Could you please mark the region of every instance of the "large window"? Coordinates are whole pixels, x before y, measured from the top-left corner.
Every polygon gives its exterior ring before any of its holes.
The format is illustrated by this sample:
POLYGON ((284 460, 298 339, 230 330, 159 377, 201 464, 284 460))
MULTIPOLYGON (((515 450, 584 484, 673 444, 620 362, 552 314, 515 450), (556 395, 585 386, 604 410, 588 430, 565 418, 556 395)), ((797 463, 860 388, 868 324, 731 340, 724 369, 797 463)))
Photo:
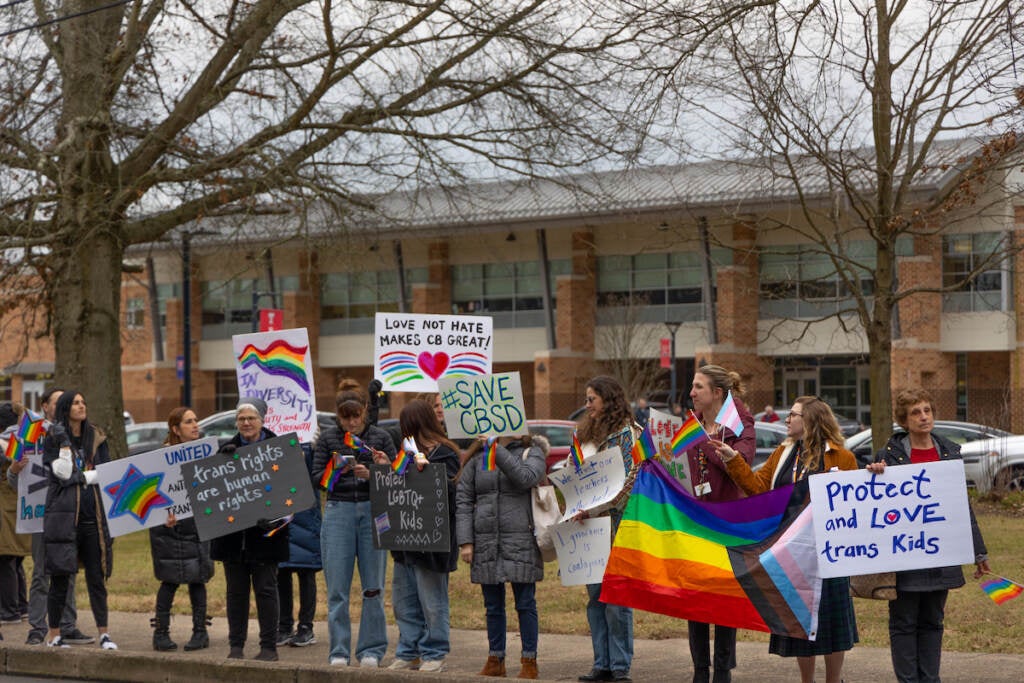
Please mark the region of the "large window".
POLYGON ((239 397, 237 378, 237 373, 233 370, 219 370, 215 372, 215 392, 216 410, 221 411, 234 409, 238 403, 239 397))
MULTIPOLYGON (((671 253, 600 256, 597 261, 598 278, 597 282, 599 313, 599 322, 609 322, 609 315, 602 316, 600 309, 640 303, 644 308, 639 322, 662 322, 666 320, 691 321, 703 320, 705 316, 702 304, 703 256, 695 251, 671 253)), ((716 266, 732 264, 731 250, 715 249, 712 253, 712 261, 716 266)))
POLYGON ((872 296, 874 283, 871 275, 876 262, 872 245, 864 240, 847 244, 846 256, 858 265, 845 269, 857 281, 849 283, 840 275, 828 254, 822 252, 820 247, 801 245, 769 248, 760 254, 760 317, 765 318, 813 318, 853 310, 852 296, 858 286, 863 296, 872 296))
POLYGON ((263 280, 243 279, 236 279, 225 281, 206 281, 201 284, 203 339, 219 339, 228 338, 232 335, 252 331, 253 319, 254 291, 256 308, 272 308, 280 304, 280 294, 286 291, 295 291, 298 286, 298 276, 276 277, 277 302, 270 294, 270 289, 263 280))
MULTIPOLYGON (((399 290, 397 269, 390 270, 337 273, 326 273, 321 276, 321 332, 327 334, 355 334, 373 332, 375 312, 394 312, 399 310, 399 290)), ((405 270, 407 302, 411 297, 411 288, 414 283, 426 281, 427 272, 425 268, 405 270)))
POLYGON ((970 311, 990 311, 1007 310, 1010 297, 1010 278, 1005 264, 996 262, 1005 249, 1002 235, 998 233, 979 233, 963 235, 948 235, 943 237, 943 287, 957 287, 955 292, 946 293, 943 297, 943 310, 951 312, 970 311))
MULTIPOLYGON (((523 262, 470 264, 452 266, 452 313, 461 314, 485 313, 493 317, 495 328, 528 327, 538 327, 543 325, 543 288, 540 265, 535 261, 523 262)), ((549 278, 554 298, 556 276, 570 273, 570 262, 566 259, 549 261, 549 278)))
POLYGON ((142 297, 134 297, 127 299, 125 309, 125 327, 128 329, 140 329, 144 326, 146 302, 142 297))

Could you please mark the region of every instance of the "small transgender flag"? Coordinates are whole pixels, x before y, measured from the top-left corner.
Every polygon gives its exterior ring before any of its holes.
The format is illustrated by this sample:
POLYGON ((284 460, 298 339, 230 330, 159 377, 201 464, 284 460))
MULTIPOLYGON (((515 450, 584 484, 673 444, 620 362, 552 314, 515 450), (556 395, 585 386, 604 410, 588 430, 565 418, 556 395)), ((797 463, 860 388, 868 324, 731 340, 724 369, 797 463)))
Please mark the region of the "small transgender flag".
POLYGON ((744 428, 733 398, 730 390, 726 399, 715 420, 718 424, 729 428, 737 436, 741 435, 744 428))
POLYGON ((487 447, 482 459, 482 471, 492 471, 497 469, 496 459, 497 439, 496 437, 489 438, 487 447))
POLYGON ((1010 600, 1019 596, 1024 590, 1024 586, 1018 583, 1001 576, 998 576, 994 579, 982 582, 980 585, 983 591, 997 604, 1001 605, 1010 600))
POLYGON ((584 461, 584 457, 581 445, 578 439, 577 433, 574 430, 572 437, 572 442, 570 448, 570 458, 578 471, 580 469, 584 461))
POLYGON ((631 453, 634 464, 639 464, 653 457, 657 452, 649 426, 646 426, 633 446, 631 453))
POLYGON ((345 431, 343 441, 345 445, 357 451, 361 449, 368 451, 370 450, 359 438, 350 432, 345 431))
POLYGON ((695 446, 700 443, 707 441, 709 437, 694 413, 691 411, 681 427, 675 434, 670 444, 672 453, 674 457, 680 457, 690 448, 695 446))

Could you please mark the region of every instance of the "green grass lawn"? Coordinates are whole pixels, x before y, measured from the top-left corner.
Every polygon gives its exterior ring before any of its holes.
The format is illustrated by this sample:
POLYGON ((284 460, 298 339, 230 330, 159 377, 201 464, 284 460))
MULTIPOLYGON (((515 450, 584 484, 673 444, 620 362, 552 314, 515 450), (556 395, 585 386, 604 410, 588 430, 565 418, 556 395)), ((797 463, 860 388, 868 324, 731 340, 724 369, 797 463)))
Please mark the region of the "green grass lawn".
MULTIPOLYGON (((945 650, 1019 653, 1024 637, 1024 597, 999 606, 984 595, 969 573, 967 586, 950 593, 946 611, 945 650)), ((158 583, 153 576, 147 533, 134 533, 115 540, 114 572, 109 584, 111 610, 149 612, 153 610, 158 583)), ((1018 581, 1024 580, 1024 499, 1017 494, 997 502, 974 503, 989 550, 993 571, 1018 581)), ((541 632, 583 634, 588 632, 585 613, 586 593, 583 587, 563 587, 558 581, 556 564, 552 563, 547 566, 546 580, 538 586, 537 595, 541 632)), ((450 585, 451 621, 454 628, 484 629, 484 613, 479 587, 470 583, 467 567, 462 565, 452 576, 450 585)), ((861 643, 869 646, 888 647, 887 610, 885 601, 855 600, 861 643)), ((635 614, 635 637, 654 639, 683 637, 686 633, 685 621, 637 610, 635 614)), ((224 616, 224 579, 218 562, 217 573, 208 586, 211 616, 224 616)), ((326 602, 323 576, 320 572, 317 620, 325 620, 326 602)), ((181 590, 175 600, 175 612, 185 614, 189 611, 187 591, 181 590)), ((767 634, 740 630, 740 639, 767 642, 767 634)), ((89 603, 84 580, 77 581, 80 610, 89 603)), ((360 591, 357 578, 352 592, 353 614, 357 620, 360 591)), ((510 629, 514 628, 515 611, 510 609, 510 629)), ((391 618, 390 601, 386 611, 391 618)))

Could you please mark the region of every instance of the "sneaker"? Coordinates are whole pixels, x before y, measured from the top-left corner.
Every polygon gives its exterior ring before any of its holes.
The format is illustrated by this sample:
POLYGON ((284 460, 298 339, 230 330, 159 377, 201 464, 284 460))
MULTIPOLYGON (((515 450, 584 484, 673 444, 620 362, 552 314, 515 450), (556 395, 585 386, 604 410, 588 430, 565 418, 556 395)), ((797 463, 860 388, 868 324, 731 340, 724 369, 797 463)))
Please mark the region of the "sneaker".
POLYGON ((285 646, 291 644, 293 640, 295 634, 291 630, 285 631, 280 629, 276 642, 277 646, 285 646))
POLYGON ((48 647, 55 647, 66 648, 71 647, 64 642, 62 637, 58 635, 51 640, 44 643, 48 647))
POLYGON ((343 666, 347 667, 349 663, 348 658, 342 657, 331 657, 329 663, 333 666, 343 666))
POLYGON ((445 667, 445 663, 443 659, 438 660, 430 660, 422 663, 419 669, 422 672, 427 672, 431 673, 436 672, 442 672, 445 667))
POLYGON ((390 670, 406 670, 417 669, 419 666, 419 660, 409 660, 397 659, 387 668, 390 670))
POLYGON ((82 633, 77 627, 72 630, 61 634, 62 641, 69 644, 91 644, 95 642, 95 638, 82 633))
POLYGON ((379 668, 379 662, 378 658, 372 656, 368 656, 360 659, 360 667, 365 668, 379 668))
POLYGON ((313 633, 312 628, 300 626, 295 634, 291 639, 290 644, 296 647, 305 647, 316 643, 317 641, 313 633))
POLYGON ((116 644, 106 632, 100 636, 100 647, 105 650, 117 650, 118 648, 116 644))
POLYGON ((0 624, 20 624, 22 620, 20 615, 14 615, 12 616, 7 616, 0 619, 0 624))
POLYGON ((41 633, 37 631, 30 631, 27 638, 26 643, 28 645, 42 645, 45 641, 45 634, 41 633))

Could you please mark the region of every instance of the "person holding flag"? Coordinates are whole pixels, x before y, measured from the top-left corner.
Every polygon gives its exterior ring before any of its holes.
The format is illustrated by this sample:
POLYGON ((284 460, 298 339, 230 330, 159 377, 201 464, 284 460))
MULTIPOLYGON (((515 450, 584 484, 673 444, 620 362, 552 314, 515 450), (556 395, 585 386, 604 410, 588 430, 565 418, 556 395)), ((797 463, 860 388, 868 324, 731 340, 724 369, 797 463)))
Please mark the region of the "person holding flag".
MULTIPOLYGON (((342 381, 336 400, 336 425, 322 432, 313 456, 312 477, 327 494, 320 534, 320 549, 327 592, 329 647, 328 658, 331 665, 348 666, 351 660, 369 668, 377 668, 387 649, 386 621, 383 596, 387 557, 386 551, 375 547, 369 492, 370 464, 389 464, 396 454, 394 443, 387 431, 367 423, 369 397, 358 382, 348 379, 342 381), (354 571, 357 561, 362 591, 362 602, 358 640, 353 654, 349 597, 354 571)), ((307 622, 311 632, 312 614, 307 622)))
MULTIPOLYGON (((27 616, 28 606, 23 561, 31 552, 31 539, 28 535, 16 534, 16 526, 19 505, 17 488, 8 483, 7 470, 15 464, 15 458, 0 457, 0 622, 5 623, 21 623, 23 613, 27 616)), ((29 418, 24 408, 18 403, 4 402, 0 408, 0 448, 7 452, 23 453, 25 444, 18 441, 24 425, 29 418)))
MULTIPOLYGON (((724 502, 744 497, 742 490, 732 480, 708 439, 715 439, 730 445, 749 465, 756 452, 754 418, 741 401, 744 390, 739 374, 716 365, 704 365, 696 372, 692 380, 690 396, 694 409, 679 433, 692 433, 685 452, 695 496, 705 501, 724 502)), ((688 621, 689 646, 694 668, 693 683, 728 683, 731 679, 731 671, 736 665, 736 629, 715 624, 714 655, 712 659, 710 641, 710 624, 688 621)))

